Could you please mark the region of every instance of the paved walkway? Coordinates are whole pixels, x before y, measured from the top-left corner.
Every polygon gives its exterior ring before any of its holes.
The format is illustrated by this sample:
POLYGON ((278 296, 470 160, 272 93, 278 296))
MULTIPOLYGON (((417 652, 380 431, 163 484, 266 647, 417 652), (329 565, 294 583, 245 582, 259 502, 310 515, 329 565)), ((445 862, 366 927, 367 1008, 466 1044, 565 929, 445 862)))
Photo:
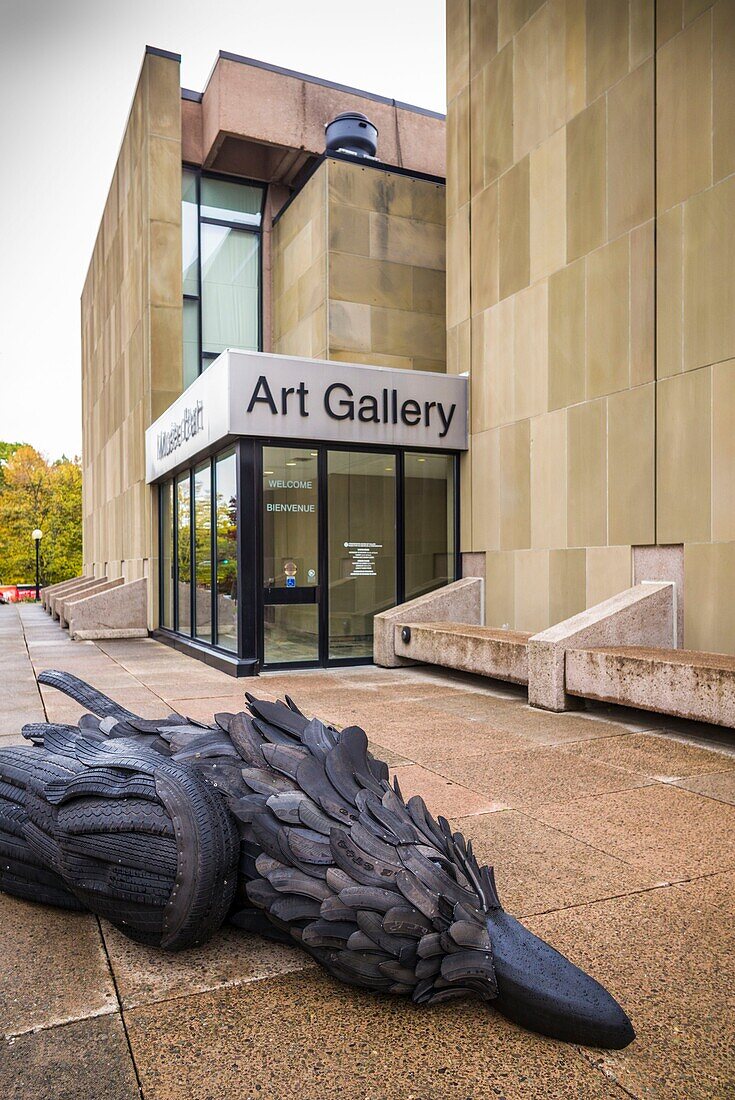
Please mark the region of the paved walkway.
POLYGON ((76 720, 81 709, 57 693, 36 685, 34 673, 49 667, 71 670, 146 716, 174 708, 196 718, 241 708, 246 687, 274 697, 286 689, 303 708, 341 724, 360 723, 399 777, 404 794, 420 793, 472 837, 480 857, 494 863, 504 906, 609 987, 632 1017, 639 1038, 622 1053, 568 1047, 521 1031, 484 1005, 454 1002, 428 1010, 343 987, 319 972, 299 949, 280 947, 229 928, 204 948, 169 957, 137 946, 97 918, 38 907, 0 895, 0 1097, 27 1100, 302 1100, 459 1100, 626 1097, 689 1100, 735 1096, 733 1038, 735 843, 735 734, 608 707, 563 716, 531 711, 520 691, 484 681, 421 669, 352 669, 262 676, 257 683, 234 680, 151 640, 72 644, 38 607, 0 607, 0 745, 14 743, 25 720, 76 720))

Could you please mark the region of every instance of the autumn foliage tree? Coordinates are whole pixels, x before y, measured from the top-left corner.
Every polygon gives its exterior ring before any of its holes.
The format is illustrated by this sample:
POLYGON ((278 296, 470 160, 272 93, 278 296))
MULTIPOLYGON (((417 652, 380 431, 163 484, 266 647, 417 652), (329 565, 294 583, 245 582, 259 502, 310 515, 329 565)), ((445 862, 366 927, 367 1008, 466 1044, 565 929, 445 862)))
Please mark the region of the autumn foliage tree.
POLYGON ((37 526, 44 533, 40 546, 41 584, 52 584, 80 574, 82 570, 82 479, 80 462, 63 457, 51 464, 33 447, 26 445, 13 445, 4 454, 0 448, 0 583, 32 583, 35 579, 35 547, 31 534, 37 526))

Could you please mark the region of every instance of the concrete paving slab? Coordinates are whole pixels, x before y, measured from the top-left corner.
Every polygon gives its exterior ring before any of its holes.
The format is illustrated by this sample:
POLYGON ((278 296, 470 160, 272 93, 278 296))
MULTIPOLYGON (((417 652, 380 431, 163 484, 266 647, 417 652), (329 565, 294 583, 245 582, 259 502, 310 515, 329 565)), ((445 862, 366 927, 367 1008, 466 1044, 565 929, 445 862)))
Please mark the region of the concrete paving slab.
POLYGON ((123 1009, 229 986, 239 985, 293 971, 316 967, 316 963, 300 948, 277 944, 229 926, 224 928, 208 943, 200 947, 174 953, 158 951, 133 942, 104 920, 101 927, 123 1009))
POLYGON ((478 1002, 451 1002, 428 1011, 387 996, 378 996, 343 986, 321 974, 300 973, 130 1011, 125 1017, 144 1095, 167 1100, 264 1097, 273 1100, 461 1100, 492 1096, 515 1100, 624 1098, 622 1090, 582 1058, 576 1049, 527 1034, 478 1002))
POLYGON ((41 1027, 49 1027, 74 1019, 113 1011, 118 1005, 97 922, 93 916, 39 905, 0 894, 0 921, 3 949, 0 953, 0 1035, 11 1036, 41 1027))
POLYGON ((570 744, 562 747, 562 751, 579 756, 583 760, 602 763, 665 781, 683 777, 735 769, 735 751, 714 751, 695 746, 669 736, 656 735, 652 733, 637 733, 570 744))
POLYGON ((196 720, 211 723, 216 712, 236 713, 246 710, 247 702, 243 689, 242 692, 198 699, 176 698, 165 697, 165 708, 171 711, 179 713, 196 720))
POLYGON ((583 798, 565 803, 547 804, 531 811, 532 816, 634 866, 638 866, 663 879, 687 879, 729 870, 735 867, 735 807, 700 796, 671 784, 653 784, 635 789, 583 798))
POLYGON ((443 776, 466 785, 506 807, 520 808, 529 811, 549 803, 564 803, 592 794, 598 795, 635 787, 651 781, 645 777, 603 764, 589 762, 562 752, 557 747, 537 745, 518 752, 459 754, 436 766, 443 776))
POLYGON ((732 990, 735 983, 735 907, 735 874, 721 874, 698 881, 603 902, 531 919, 527 924, 603 982, 626 1007, 637 1031, 637 1040, 623 1051, 585 1051, 585 1058, 612 1076, 634 1097, 649 1100, 719 1100, 732 1095, 735 1078, 735 1049, 732 1032, 732 990))
POLYGON ((405 800, 416 794, 422 796, 432 814, 457 817, 491 812, 499 808, 499 804, 474 790, 446 778, 417 764, 409 764, 396 767, 391 772, 397 777, 405 800))
POLYGON ((107 1016, 83 1020, 4 1041, 0 1047, 0 1076, 3 1100, 123 1100, 141 1100, 134 1068, 119 1013, 107 1016))
POLYGON ((369 740, 368 745, 369 751, 375 756, 386 763, 390 767, 396 767, 404 764, 415 763, 411 759, 386 747, 379 745, 369 740))
POLYGON ((388 745, 396 751, 405 753, 417 762, 440 771, 443 763, 459 756, 465 757, 525 749, 529 743, 521 736, 497 729, 488 723, 463 721, 427 708, 406 708, 406 704, 400 703, 389 708, 389 717, 380 719, 370 718, 365 722, 368 733, 373 732, 379 743, 388 745))
POLYGON ((507 910, 517 916, 561 909, 651 888, 662 881, 643 868, 634 868, 618 859, 514 810, 506 810, 467 818, 454 819, 452 824, 469 838, 480 861, 495 865, 495 875, 502 903, 507 910))
POLYGON ((735 805, 735 771, 724 772, 690 777, 676 780, 675 784, 695 793, 717 800, 735 805))
MULTIPOLYGON (((633 1015, 641 1036, 628 1051, 602 1055, 539 1039, 512 1026, 483 1005, 454 1003, 430 1011, 341 987, 318 972, 287 969, 310 963, 307 955, 228 929, 203 951, 166 956, 136 946, 108 927, 107 940, 146 1100, 243 1098, 343 1100, 478 1100, 487 1096, 522 1098, 724 1097, 732 1079, 721 1025, 733 983, 731 926, 724 923, 733 885, 724 871, 734 866, 735 770, 718 762, 719 771, 700 770, 721 759, 727 731, 614 707, 593 706, 561 715, 530 711, 522 694, 467 675, 416 667, 386 671, 369 667, 278 673, 238 682, 150 639, 74 644, 36 607, 0 617, 0 648, 40 706, 32 669, 61 666, 97 683, 131 709, 158 715, 169 710, 159 683, 195 679, 200 687, 184 710, 208 719, 213 711, 241 709, 246 689, 273 698, 288 692, 311 714, 366 726, 377 752, 389 761, 407 795, 420 790, 436 812, 453 815, 484 856, 496 862, 501 894, 510 910, 526 914, 551 941, 609 985, 633 1015), (680 771, 675 782, 657 783, 661 754, 680 771), (717 896, 711 883, 727 879, 728 895, 717 896), (504 811, 499 796, 518 802, 519 808, 504 811), (672 879, 686 884, 656 889, 655 883, 672 879)), ((131 1066, 106 956, 94 920, 0 897, 0 1029, 24 1032, 0 1053, 3 1096, 128 1100, 131 1066)), ((81 708, 49 690, 51 716, 74 721, 81 708)))

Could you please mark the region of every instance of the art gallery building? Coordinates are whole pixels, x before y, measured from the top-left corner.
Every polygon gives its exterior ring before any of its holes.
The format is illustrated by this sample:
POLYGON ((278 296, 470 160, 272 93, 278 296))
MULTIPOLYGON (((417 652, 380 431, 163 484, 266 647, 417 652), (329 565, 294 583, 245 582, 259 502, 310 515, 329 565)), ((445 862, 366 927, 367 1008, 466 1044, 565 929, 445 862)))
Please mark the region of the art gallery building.
POLYGON ((151 48, 146 53, 82 298, 85 574, 114 588, 123 620, 240 675, 271 667, 370 660, 374 614, 461 577, 484 578, 484 623, 513 631, 538 632, 644 580, 675 583, 679 647, 735 653, 735 143, 731 116, 734 33, 731 5, 721 0, 655 20, 649 5, 497 5, 448 0, 448 117, 222 52, 202 93, 180 89, 179 57, 151 48), (325 128, 344 113, 358 134, 325 128))
POLYGON ((238 675, 264 667, 370 661, 373 615, 459 576, 459 453, 467 447, 467 380, 445 374, 444 118, 426 111, 222 54, 202 95, 179 89, 179 58, 150 49, 146 56, 83 297, 85 567, 99 578, 125 578, 113 595, 120 602, 145 591, 145 627, 166 641, 238 675))

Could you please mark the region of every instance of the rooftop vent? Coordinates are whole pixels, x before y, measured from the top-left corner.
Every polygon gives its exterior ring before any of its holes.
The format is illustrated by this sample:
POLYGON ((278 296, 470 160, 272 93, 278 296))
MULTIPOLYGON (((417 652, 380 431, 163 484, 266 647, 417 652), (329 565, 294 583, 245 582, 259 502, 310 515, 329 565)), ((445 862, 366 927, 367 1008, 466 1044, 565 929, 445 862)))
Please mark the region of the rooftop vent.
POLYGON ((378 130, 369 120, 366 116, 358 112, 345 112, 338 115, 325 126, 327 152, 343 152, 362 157, 376 158, 378 130))

